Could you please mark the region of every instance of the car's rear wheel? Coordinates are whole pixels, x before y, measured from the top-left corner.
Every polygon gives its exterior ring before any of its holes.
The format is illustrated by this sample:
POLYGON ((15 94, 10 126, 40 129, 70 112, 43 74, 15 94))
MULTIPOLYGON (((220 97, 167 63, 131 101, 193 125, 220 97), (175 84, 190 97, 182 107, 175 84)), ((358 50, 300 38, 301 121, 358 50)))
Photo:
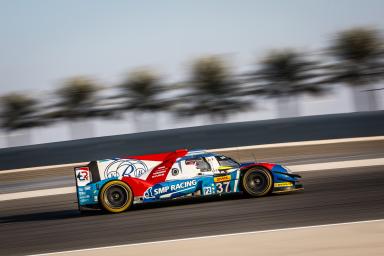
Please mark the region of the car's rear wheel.
POLYGON ((100 192, 100 202, 103 209, 109 212, 114 213, 119 213, 124 211, 128 209, 132 205, 133 199, 133 194, 131 188, 125 183, 116 179, 115 181, 111 181, 104 185, 100 192))
POLYGON ((271 191, 273 183, 273 179, 272 176, 269 171, 261 167, 254 167, 249 169, 248 169, 243 176, 242 180, 242 184, 244 192, 251 196, 256 197, 258 197, 263 196, 267 194, 271 191))

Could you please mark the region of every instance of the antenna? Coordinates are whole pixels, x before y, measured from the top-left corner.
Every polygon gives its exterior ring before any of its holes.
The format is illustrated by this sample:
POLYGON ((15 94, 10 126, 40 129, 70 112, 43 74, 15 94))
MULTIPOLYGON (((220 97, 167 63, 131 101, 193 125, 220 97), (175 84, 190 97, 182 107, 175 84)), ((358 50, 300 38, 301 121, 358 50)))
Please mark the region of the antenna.
POLYGON ((256 162, 257 162, 256 158, 252 150, 252 153, 251 153, 253 157, 255 163, 256 162))

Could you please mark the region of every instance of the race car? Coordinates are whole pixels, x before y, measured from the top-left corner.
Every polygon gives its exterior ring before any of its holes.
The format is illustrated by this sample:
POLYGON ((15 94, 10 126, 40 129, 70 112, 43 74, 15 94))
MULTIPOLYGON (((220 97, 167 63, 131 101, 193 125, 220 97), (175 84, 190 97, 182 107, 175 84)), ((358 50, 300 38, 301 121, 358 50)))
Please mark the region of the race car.
POLYGON ((239 163, 229 157, 215 153, 204 151, 190 151, 183 149, 171 152, 92 161, 87 166, 75 167, 76 188, 80 212, 85 208, 101 208, 112 213, 119 213, 127 210, 134 204, 161 201, 187 197, 208 196, 232 193, 242 193, 254 197, 260 197, 272 193, 289 192, 303 189, 300 177, 281 165, 277 164, 259 162, 245 163, 239 163))

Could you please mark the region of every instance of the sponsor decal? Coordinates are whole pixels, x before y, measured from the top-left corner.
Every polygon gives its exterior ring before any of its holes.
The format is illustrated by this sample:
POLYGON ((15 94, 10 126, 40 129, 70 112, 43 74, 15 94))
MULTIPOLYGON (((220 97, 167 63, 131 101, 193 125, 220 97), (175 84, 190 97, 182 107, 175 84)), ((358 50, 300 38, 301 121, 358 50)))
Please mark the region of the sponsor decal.
POLYGON ((214 188, 212 183, 212 186, 203 187, 203 194, 206 195, 210 195, 214 193, 214 188))
POLYGON ((222 182, 229 181, 231 180, 231 176, 230 175, 226 175, 224 176, 214 177, 214 182, 222 182))
POLYGON ((79 187, 85 186, 90 183, 91 179, 91 174, 88 167, 80 167, 75 169, 76 181, 76 182, 79 187))
POLYGON ((144 194, 145 199, 146 198, 156 198, 164 195, 171 194, 188 190, 193 189, 197 186, 197 181, 195 180, 182 180, 184 181, 171 182, 167 182, 161 183, 149 188, 144 194))
POLYGON ((105 178, 120 177, 133 177, 137 178, 140 177, 149 171, 148 167, 147 166, 144 162, 140 160, 124 159, 117 159, 119 160, 115 160, 109 164, 106 168, 104 173, 105 177, 105 178))
POLYGON ((151 177, 153 179, 158 177, 162 177, 165 173, 167 170, 166 166, 160 166, 155 169, 154 170, 151 177))
POLYGON ((90 181, 90 175, 89 168, 87 167, 81 167, 76 169, 76 176, 79 181, 90 181))
POLYGON ((177 154, 173 153, 172 153, 160 164, 153 168, 151 172, 149 174, 146 180, 147 181, 153 184, 164 182, 167 176, 173 165, 178 157, 177 154))
POLYGON ((294 185, 290 182, 280 182, 278 183, 274 183, 274 187, 284 187, 290 186, 294 185))

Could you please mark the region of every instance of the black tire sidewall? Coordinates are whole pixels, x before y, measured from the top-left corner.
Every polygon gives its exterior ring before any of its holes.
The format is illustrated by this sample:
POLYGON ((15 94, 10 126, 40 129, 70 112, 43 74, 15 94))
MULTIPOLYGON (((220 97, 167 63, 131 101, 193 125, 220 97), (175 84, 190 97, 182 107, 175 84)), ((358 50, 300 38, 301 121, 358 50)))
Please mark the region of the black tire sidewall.
POLYGON ((242 187, 244 192, 248 195, 252 197, 259 197, 264 196, 270 193, 272 189, 273 185, 273 180, 272 176, 270 172, 264 168, 260 167, 253 167, 245 171, 244 175, 242 177, 242 187), (246 183, 247 182, 247 178, 251 173, 255 173, 256 172, 260 174, 261 174, 265 177, 268 182, 266 187, 262 192, 258 193, 256 193, 250 189, 246 183))
POLYGON ((100 191, 99 201, 102 208, 104 210, 111 213, 119 213, 125 211, 130 208, 133 202, 133 193, 129 185, 119 180, 115 180, 109 182, 104 185, 100 191), (119 208, 114 208, 110 206, 106 203, 107 191, 115 186, 119 186, 124 188, 127 192, 127 197, 126 201, 127 203, 123 206, 119 208))

